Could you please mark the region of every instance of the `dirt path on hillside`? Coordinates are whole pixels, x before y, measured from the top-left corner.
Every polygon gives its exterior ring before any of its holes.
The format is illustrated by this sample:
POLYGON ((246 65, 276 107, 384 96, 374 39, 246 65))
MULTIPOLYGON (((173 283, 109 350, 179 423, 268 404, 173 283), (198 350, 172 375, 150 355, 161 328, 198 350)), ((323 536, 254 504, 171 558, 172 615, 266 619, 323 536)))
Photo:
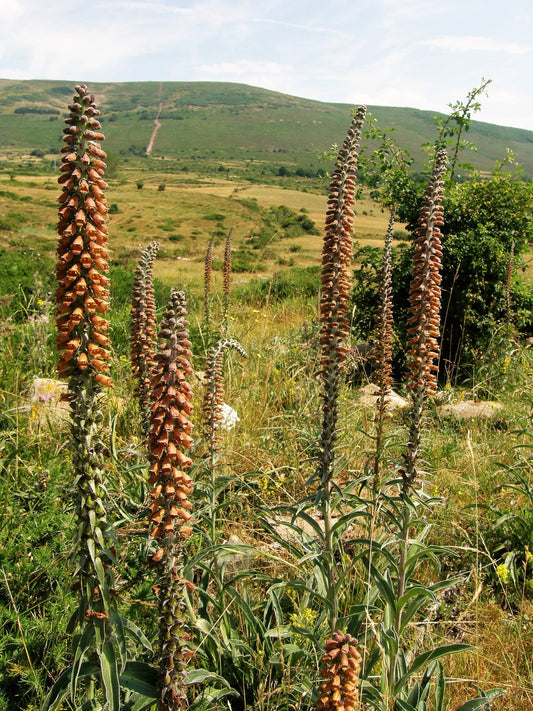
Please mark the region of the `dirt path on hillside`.
POLYGON ((162 109, 161 94, 162 84, 160 81, 159 87, 158 102, 159 100, 158 112, 154 121, 154 129, 150 138, 148 145, 146 149, 146 154, 150 155, 152 151, 155 138, 158 131, 161 125, 161 123, 159 119, 162 109))

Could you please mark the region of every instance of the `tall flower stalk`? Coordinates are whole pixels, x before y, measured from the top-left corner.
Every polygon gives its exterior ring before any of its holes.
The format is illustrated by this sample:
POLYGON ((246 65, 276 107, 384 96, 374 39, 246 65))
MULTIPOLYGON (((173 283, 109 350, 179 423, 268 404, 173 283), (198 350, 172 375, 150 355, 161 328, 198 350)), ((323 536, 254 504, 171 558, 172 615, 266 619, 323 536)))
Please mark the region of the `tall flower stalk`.
POLYGON ((130 327, 131 343, 131 361, 133 375, 136 381, 136 392, 138 399, 141 413, 142 427, 145 437, 148 433, 150 414, 150 399, 151 377, 155 348, 156 327, 155 298, 153 284, 153 263, 160 245, 153 240, 142 253, 135 272, 132 296, 131 323, 130 327))
POLYGON ((230 229, 225 244, 223 268, 223 334, 226 338, 228 334, 229 307, 230 303, 231 283, 231 245, 232 229, 230 229))
POLYGON ((337 602, 334 583, 335 579, 331 515, 331 500, 335 442, 337 437, 338 407, 340 380, 347 352, 346 339, 349 333, 349 323, 348 319, 352 266, 352 230, 354 218, 355 182, 360 137, 366 114, 366 107, 358 107, 343 145, 340 150, 331 182, 326 214, 322 259, 320 315, 321 328, 320 333, 322 392, 322 424, 318 468, 321 490, 320 504, 325 526, 325 554, 329 557, 328 570, 328 589, 330 613, 330 632, 335 631, 337 615, 337 602))
POLYGON ((187 324, 184 292, 173 291, 159 331, 158 352, 154 359, 149 440, 151 498, 149 518, 150 532, 159 546, 151 561, 158 571, 157 593, 159 612, 159 642, 157 656, 159 672, 159 692, 158 711, 168 711, 188 708, 184 679, 184 668, 191 651, 187 647, 188 636, 185 625, 185 584, 182 574, 183 557, 182 544, 190 535, 192 479, 188 472, 193 461, 184 453, 192 447, 191 429, 192 389, 187 379, 193 372, 189 359, 192 355, 187 324))
POLYGON ((424 407, 428 398, 436 393, 439 349, 438 340, 440 333, 441 275, 441 233, 440 228, 443 224, 443 209, 441 204, 444 183, 443 179, 447 157, 445 149, 440 149, 436 154, 433 171, 426 191, 418 222, 414 249, 412 278, 410 286, 407 353, 407 389, 411 391, 410 432, 403 473, 404 490, 408 491, 413 485, 417 476, 417 463, 421 438, 424 407))
POLYGON ((214 233, 209 242, 205 257, 204 266, 204 316, 203 320, 204 342, 206 345, 206 353, 211 343, 212 320, 211 315, 212 298, 211 296, 212 278, 212 268, 213 250, 215 235, 214 233))
MULTIPOLYGON (((410 494, 415 485, 419 473, 417 465, 421 443, 424 409, 428 398, 436 393, 439 349, 438 340, 440 331, 441 275, 441 233, 440 228, 443 224, 443 210, 441 204, 443 192, 443 179, 447 157, 445 149, 439 149, 436 154, 433 170, 424 198, 419 218, 414 248, 408 326, 408 360, 407 389, 411 391, 411 401, 409 438, 404 458, 404 466, 401 471, 402 480, 401 499, 401 522, 399 538, 399 556, 397 590, 397 600, 402 599, 405 592, 410 528, 413 510, 417 507, 410 499, 410 494)), ((395 631, 399 637, 402 626, 402 609, 399 605, 396 612, 395 631)), ((395 671, 391 665, 391 675, 395 671)))
MULTIPOLYGON (((108 252, 107 246, 108 232, 105 222, 107 207, 104 191, 107 186, 103 178, 106 156, 99 144, 103 139, 94 98, 83 85, 78 85, 64 132, 60 183, 62 190, 59 200, 57 286, 57 347, 60 353, 58 375, 68 379, 74 481, 78 527, 75 546, 78 559, 76 573, 79 605, 71 620, 70 628, 83 631, 77 645, 69 692, 74 701, 80 665, 93 646, 99 665, 102 683, 111 708, 118 707, 118 683, 113 683, 117 673, 110 617, 116 608, 112 567, 114 563, 105 507, 104 447, 101 440, 101 404, 102 388, 113 385, 108 372, 109 321, 104 317, 109 307, 108 252)), ((89 684, 88 698, 92 698, 94 688, 89 684)))
POLYGON ((381 459, 383 451, 383 442, 384 428, 388 407, 388 399, 391 392, 392 382, 392 337, 393 315, 392 292, 392 265, 391 261, 392 251, 392 242, 395 218, 395 212, 393 208, 390 215, 383 252, 380 279, 378 311, 376 327, 376 339, 373 350, 373 356, 375 371, 374 380, 379 388, 377 403, 376 428, 376 442, 373 478, 374 489, 379 488, 381 459))
POLYGON ((224 390, 223 369, 225 355, 228 349, 234 349, 246 358, 246 352, 239 342, 233 339, 221 339, 210 350, 208 355, 205 376, 206 384, 203 403, 204 421, 204 433, 208 448, 207 456, 210 476, 209 491, 209 511, 211 530, 211 541, 215 541, 216 533, 218 504, 217 499, 216 470, 218 455, 220 448, 220 426, 223 419, 224 390))

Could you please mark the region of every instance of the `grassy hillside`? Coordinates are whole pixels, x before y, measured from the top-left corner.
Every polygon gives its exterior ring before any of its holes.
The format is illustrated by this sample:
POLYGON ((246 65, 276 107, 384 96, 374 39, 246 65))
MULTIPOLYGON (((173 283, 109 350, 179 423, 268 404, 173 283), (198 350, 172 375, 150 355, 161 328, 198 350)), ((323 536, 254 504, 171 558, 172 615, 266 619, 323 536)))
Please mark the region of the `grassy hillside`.
MULTIPOLYGON (((281 166, 313 173, 323 166, 318 157, 334 143, 342 142, 349 120, 351 105, 318 102, 240 84, 208 82, 134 82, 121 84, 94 84, 90 86, 101 106, 106 136, 106 148, 125 161, 144 156, 158 116, 161 124, 156 135, 151 155, 155 158, 166 158, 172 170, 197 167, 199 163, 231 172, 237 165, 247 167, 252 176, 276 173, 281 166)), ((0 80, 0 140, 3 161, 36 150, 54 154, 60 149, 61 136, 58 125, 72 94, 72 86, 66 82, 0 80)), ((527 176, 533 175, 533 132, 520 129, 507 128, 475 121, 467 137, 479 150, 465 157, 479 170, 490 170, 496 160, 503 160, 508 148, 515 152, 527 176)), ((411 153, 418 169, 425 159, 419 145, 435 139, 434 112, 407 108, 370 106, 369 110, 382 128, 394 127, 398 142, 411 153)))

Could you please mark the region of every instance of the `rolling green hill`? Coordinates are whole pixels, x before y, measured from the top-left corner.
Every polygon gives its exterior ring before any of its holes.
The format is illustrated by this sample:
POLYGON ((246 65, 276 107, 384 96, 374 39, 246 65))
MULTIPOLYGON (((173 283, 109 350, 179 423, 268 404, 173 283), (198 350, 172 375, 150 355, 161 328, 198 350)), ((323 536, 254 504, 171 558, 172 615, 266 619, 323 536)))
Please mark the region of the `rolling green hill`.
MULTIPOLYGON (((316 171, 323 165, 317 157, 333 144, 342 142, 350 119, 350 105, 318 102, 240 84, 209 82, 135 82, 91 84, 90 88, 95 94, 102 111, 102 122, 106 137, 106 149, 127 160, 145 156, 157 117, 160 123, 150 157, 173 161, 174 170, 196 167, 203 162, 230 172, 235 165, 253 164, 255 170, 276 171, 282 166, 290 170, 316 171)), ((34 152, 57 153, 61 145, 60 125, 74 89, 68 82, 0 80, 0 159, 34 152)), ((502 160, 509 148, 515 153, 527 176, 533 176, 533 131, 503 127, 475 121, 467 137, 478 147, 477 153, 463 154, 479 170, 491 170, 496 160, 502 160)), ((380 128, 394 127, 397 142, 414 156, 416 168, 422 167, 424 156, 419 145, 435 140, 434 112, 407 108, 369 106, 369 111, 377 117, 380 128)))

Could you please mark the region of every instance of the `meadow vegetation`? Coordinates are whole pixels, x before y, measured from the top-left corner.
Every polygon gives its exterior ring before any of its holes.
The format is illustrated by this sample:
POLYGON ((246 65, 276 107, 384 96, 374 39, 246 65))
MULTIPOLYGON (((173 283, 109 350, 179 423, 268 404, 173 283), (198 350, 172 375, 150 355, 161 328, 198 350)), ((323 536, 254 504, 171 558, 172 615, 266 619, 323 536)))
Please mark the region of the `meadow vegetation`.
MULTIPOLYGON (((328 175, 280 175, 252 183, 217 168, 165 172, 160 159, 129 156, 104 188, 98 137, 88 140, 95 204, 86 220, 70 205, 78 183, 68 183, 82 158, 63 150, 59 248, 57 239, 58 177, 48 158, 14 156, 0 171, 0 597, 0 710, 73 709, 377 709, 381 711, 504 710, 533 708, 533 383, 532 206, 531 186, 510 160, 464 182, 447 181, 442 155, 430 153, 425 181, 413 177, 409 162, 384 135, 365 125, 360 109, 340 152, 321 164, 328 175), (82 326, 73 307, 88 293, 76 280, 86 258, 67 241, 88 227, 98 233, 91 260, 110 260, 99 276, 91 272, 94 306, 84 303, 82 326), (493 417, 464 418, 445 405, 476 405, 489 400, 493 417), (434 319, 441 275, 440 334, 419 326, 427 312, 434 319), (363 180, 355 181, 357 157, 367 129, 380 146, 359 156, 363 180), (413 260, 421 266, 420 243, 433 266, 410 287, 413 260), (380 395, 369 406, 360 388, 373 381, 380 395), (409 406, 392 410, 387 405, 391 386, 409 406), (85 364, 80 343, 87 336, 90 367, 85 364), (368 358, 364 343, 382 355, 368 358)), ((437 148, 453 148, 462 137, 458 122, 437 148)), ((187 117, 178 105, 168 117, 181 131, 187 117)), ((71 108, 69 127, 83 125, 79 110, 71 108)), ((70 101, 72 89, 55 95, 59 106, 70 101)), ((151 114, 134 119, 150 128, 151 114)), ((110 116, 126 99, 118 94, 110 116)))

